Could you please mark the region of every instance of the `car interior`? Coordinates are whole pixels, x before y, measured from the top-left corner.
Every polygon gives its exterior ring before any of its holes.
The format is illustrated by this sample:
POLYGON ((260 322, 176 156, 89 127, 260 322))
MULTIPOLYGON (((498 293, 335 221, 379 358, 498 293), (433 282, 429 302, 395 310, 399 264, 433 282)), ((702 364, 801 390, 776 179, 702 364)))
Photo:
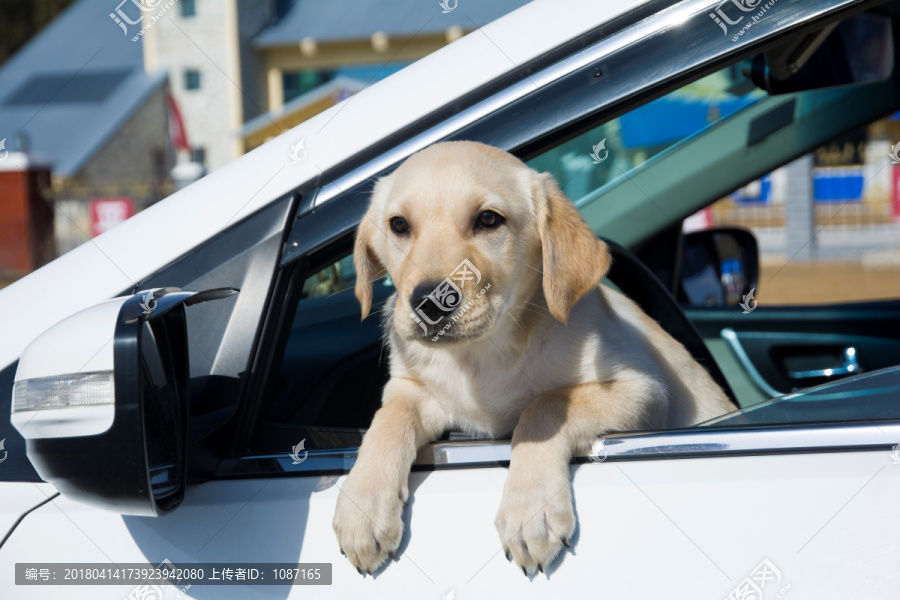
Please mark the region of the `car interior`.
MULTIPOLYGON (((893 5, 856 15, 820 31, 791 38, 778 47, 725 68, 588 131, 523 158, 536 170, 550 172, 561 182, 592 229, 610 243, 616 261, 605 283, 624 291, 692 353, 740 408, 769 406, 775 397, 900 364, 900 281, 895 299, 867 302, 794 306, 760 305, 748 315, 737 306, 751 291, 761 287, 758 242, 750 231, 732 226, 684 233, 683 220, 724 196, 835 139, 889 116, 900 109, 900 76, 894 67, 897 13, 893 5), (634 134, 634 122, 683 129, 674 143, 647 143, 640 161, 622 165, 611 149, 609 160, 584 162, 584 147, 634 134), (669 122, 666 103, 687 93, 722 98, 720 115, 695 127, 669 122), (779 132, 789 132, 775 149, 760 142, 779 132)), ((305 437, 310 448, 357 447, 381 401, 381 391, 388 378, 388 357, 378 310, 394 290, 388 276, 375 282, 372 315, 363 322, 353 290, 355 280, 351 238, 344 237, 292 272, 296 282, 285 303, 292 321, 280 330, 275 351, 279 362, 268 385, 251 444, 256 451, 280 450, 305 437)), ((446 432, 445 440, 469 439, 461 432, 446 432)), ((768 410, 766 418, 770 423, 784 412, 768 410)), ((855 418, 838 410, 843 420, 855 418)))

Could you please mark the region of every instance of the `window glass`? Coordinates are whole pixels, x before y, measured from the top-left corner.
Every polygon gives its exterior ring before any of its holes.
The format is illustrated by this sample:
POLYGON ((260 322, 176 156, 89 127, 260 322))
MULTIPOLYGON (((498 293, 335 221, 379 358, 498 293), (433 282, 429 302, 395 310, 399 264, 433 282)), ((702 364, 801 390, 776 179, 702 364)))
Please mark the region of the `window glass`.
POLYGON ((282 75, 283 94, 284 104, 331 81, 338 79, 345 84, 335 91, 335 98, 338 102, 353 94, 357 90, 385 78, 407 66, 410 62, 394 62, 386 64, 342 65, 335 68, 285 71, 282 75))
POLYGON ((835 138, 806 155, 734 190, 691 218, 685 226, 690 230, 734 225, 752 231, 760 247, 760 284, 754 299, 769 305, 802 305, 898 299, 900 295, 900 159, 893 158, 900 147, 894 145, 900 138, 900 112, 835 138))
POLYGON ((302 293, 302 298, 310 298, 328 296, 353 288, 355 284, 355 271, 352 256, 348 256, 331 264, 327 267, 305 280, 302 293))
POLYGON ((196 90, 200 88, 200 75, 199 71, 193 69, 189 69, 184 72, 184 80, 185 89, 190 90, 196 90))
POLYGON ((196 16, 196 9, 195 0, 180 0, 181 14, 182 17, 192 17, 196 16))
POLYGON ((702 425, 710 427, 823 423, 835 424, 881 420, 900 420, 900 405, 897 401, 897 395, 900 390, 900 367, 895 367, 813 388, 809 390, 785 395, 711 420, 702 425))
POLYGON ((302 71, 291 71, 283 73, 283 90, 284 102, 286 103, 310 91, 335 78, 335 72, 331 70, 304 70, 302 71))
POLYGON ((556 178, 565 194, 575 202, 601 187, 644 163, 656 155, 721 120, 765 97, 765 93, 756 88, 746 86, 744 78, 736 66, 721 70, 631 111, 528 161, 529 166, 539 171, 549 172, 556 178))
POLYGON ((387 277, 380 278, 373 284, 374 300, 370 316, 360 323, 360 308, 353 290, 356 278, 352 254, 332 262, 322 269, 304 279, 279 368, 273 376, 269 395, 271 399, 264 408, 255 446, 264 449, 289 447, 299 439, 307 438, 306 448, 356 446, 381 402, 381 391, 388 378, 386 351, 382 347, 382 331, 380 309, 394 288, 387 277))

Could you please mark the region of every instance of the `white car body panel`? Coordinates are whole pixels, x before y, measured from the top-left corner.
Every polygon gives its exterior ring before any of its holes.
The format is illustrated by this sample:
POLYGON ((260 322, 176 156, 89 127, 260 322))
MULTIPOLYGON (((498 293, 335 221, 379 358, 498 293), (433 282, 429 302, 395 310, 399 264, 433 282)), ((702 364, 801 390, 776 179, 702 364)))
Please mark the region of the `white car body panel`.
MULTIPOLYGON (((3 482, 0 494, 0 532, 0 536, 4 536, 24 513, 57 492, 53 485, 46 483, 22 482, 3 482)), ((0 459, 6 460, 4 453, 0 451, 0 459)))
POLYGON ((29 342, 52 325, 75 312, 129 290, 137 282, 238 221, 392 133, 535 57, 641 4, 644 0, 616 2, 583 2, 579 0, 536 0, 417 62, 300 125, 184 189, 0 291, 0 369, 15 361, 29 342), (296 165, 290 157, 291 147, 304 138, 307 158, 296 165), (60 301, 59 290, 66 290, 65 302, 60 301), (535 31, 540 35, 522 35, 522 31, 535 31))
MULTIPOLYGON (((883 513, 900 492, 900 465, 892 464, 889 452, 845 453, 594 463, 572 467, 579 528, 566 557, 530 580, 505 559, 493 523, 507 470, 492 468, 413 473, 411 502, 406 514, 407 532, 400 558, 374 577, 361 577, 339 552, 330 526, 341 477, 300 477, 264 480, 210 482, 189 488, 184 505, 170 515, 158 518, 124 517, 59 498, 40 509, 41 518, 26 519, 0 553, 2 563, 23 562, 180 562, 332 562, 334 583, 328 587, 208 587, 189 589, 183 597, 204 598, 292 597, 441 598, 453 589, 457 599, 511 597, 524 599, 554 597, 666 598, 671 599, 724 598, 766 558, 780 571, 781 580, 767 582, 763 597, 824 598, 888 598, 897 590, 900 522, 883 513), (35 544, 34 540, 66 539, 67 545, 35 544)), ((0 589, 16 589, 16 598, 124 599, 129 586, 14 587, 12 569, 1 569, 0 589)))
POLYGON ((16 374, 15 381, 83 372, 112 371, 114 366, 113 341, 117 316, 127 297, 120 297, 96 304, 66 318, 34 339, 23 353, 16 374))

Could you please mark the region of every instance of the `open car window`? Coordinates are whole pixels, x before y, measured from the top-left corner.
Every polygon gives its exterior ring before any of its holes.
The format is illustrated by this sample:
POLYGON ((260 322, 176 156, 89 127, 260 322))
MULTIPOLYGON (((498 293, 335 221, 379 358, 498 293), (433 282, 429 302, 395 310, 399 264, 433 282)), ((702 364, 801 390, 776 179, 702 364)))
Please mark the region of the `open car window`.
POLYGON ((360 308, 353 289, 356 277, 351 254, 328 262, 323 268, 304 277, 284 342, 284 349, 260 414, 260 426, 255 436, 254 447, 262 450, 290 447, 300 439, 308 439, 307 448, 357 446, 380 403, 381 391, 387 380, 387 357, 382 348, 382 329, 378 312, 393 289, 389 279, 383 276, 373 284, 374 302, 371 316, 360 323, 360 308))
MULTIPOLYGON (((789 145, 770 151, 747 133, 793 106, 804 134, 811 125, 801 119, 820 110, 839 112, 858 100, 859 90, 835 89, 808 91, 774 97, 749 86, 738 66, 732 66, 696 81, 532 157, 527 163, 535 169, 552 173, 594 231, 629 247, 645 240, 649 232, 677 226, 685 216, 771 169, 797 149, 789 145), (679 110, 682 119, 664 118, 679 110)), ((294 290, 287 299, 282 334, 283 345, 275 358, 250 445, 256 450, 284 451, 303 439, 309 449, 337 449, 357 447, 381 401, 381 392, 388 378, 388 358, 380 310, 394 290, 389 277, 374 281, 372 313, 360 323, 360 308, 353 292, 355 277, 351 255, 352 239, 343 238, 325 249, 316 245, 314 256, 293 266, 294 290)), ((871 86, 874 94, 886 83, 871 86)))
MULTIPOLYGON (((284 346, 261 408, 253 446, 261 451, 288 448, 305 438, 307 448, 352 447, 358 445, 381 401, 381 391, 388 379, 387 347, 382 344, 383 332, 380 309, 395 289, 387 276, 373 282, 374 301, 370 316, 360 323, 360 309, 353 290, 356 278, 349 240, 341 251, 294 276, 302 279, 288 312, 292 316, 283 335, 284 346)), ((547 151, 528 162, 532 168, 551 171, 573 200, 579 197, 579 190, 598 186, 707 126, 711 122, 755 103, 761 96, 761 92, 728 93, 739 75, 729 67, 645 105, 586 134, 547 151), (646 127, 634 127, 645 120, 664 123, 664 115, 678 105, 692 118, 648 137, 646 127), (609 161, 585 159, 593 149, 581 147, 601 133, 615 143, 606 151, 614 153, 609 161), (621 149, 625 139, 641 144, 625 154, 621 149), (713 111, 694 98, 703 97, 718 103, 713 111)), ((464 434, 449 432, 449 439, 465 439, 464 434)), ((605 158, 604 150, 597 148, 595 156, 605 158)))

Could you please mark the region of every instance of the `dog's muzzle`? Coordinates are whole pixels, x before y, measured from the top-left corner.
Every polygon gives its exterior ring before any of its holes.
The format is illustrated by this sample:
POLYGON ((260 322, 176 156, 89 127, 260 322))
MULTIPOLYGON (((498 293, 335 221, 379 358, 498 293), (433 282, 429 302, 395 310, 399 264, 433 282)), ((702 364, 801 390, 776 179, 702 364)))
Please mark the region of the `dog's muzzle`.
POLYGON ((426 334, 432 333, 441 329, 462 301, 462 291, 449 280, 445 280, 437 282, 424 282, 415 287, 410 297, 411 316, 419 325, 426 334))

